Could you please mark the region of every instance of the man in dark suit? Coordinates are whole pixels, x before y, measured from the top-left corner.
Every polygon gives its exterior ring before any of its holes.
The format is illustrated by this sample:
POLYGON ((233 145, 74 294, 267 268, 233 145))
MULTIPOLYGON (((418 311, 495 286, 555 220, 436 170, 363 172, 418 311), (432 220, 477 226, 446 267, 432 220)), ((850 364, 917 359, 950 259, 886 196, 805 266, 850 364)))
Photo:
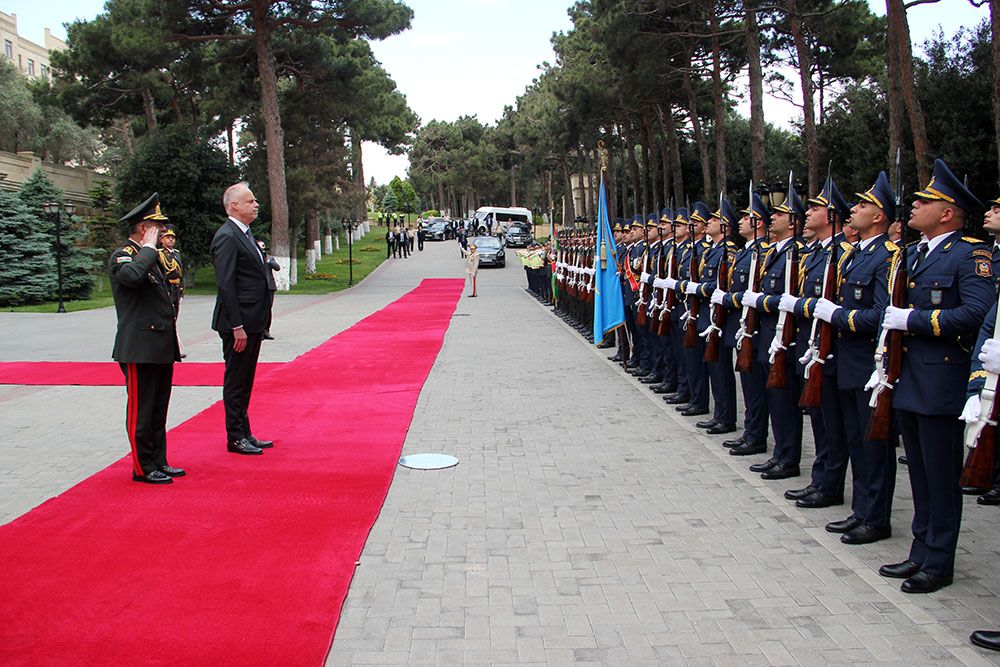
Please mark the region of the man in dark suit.
POLYGON ((271 296, 268 279, 271 269, 257 245, 249 226, 257 217, 259 205, 247 183, 239 183, 226 189, 223 200, 228 219, 217 231, 212 241, 211 250, 218 292, 211 326, 222 338, 225 366, 223 397, 226 417, 227 449, 237 454, 260 455, 263 448, 272 447, 274 443, 253 437, 248 416, 248 409, 263 332, 269 329, 271 318, 271 296))
POLYGON ((127 242, 113 253, 108 264, 109 278, 118 319, 113 357, 120 365, 125 376, 128 399, 126 426, 131 447, 132 477, 134 481, 152 484, 170 484, 173 477, 183 476, 186 471, 168 465, 166 458, 166 420, 172 385, 173 362, 180 360, 175 319, 175 308, 170 286, 160 264, 157 242, 167 219, 160 211, 158 195, 155 194, 120 220, 128 224, 130 234, 127 242))

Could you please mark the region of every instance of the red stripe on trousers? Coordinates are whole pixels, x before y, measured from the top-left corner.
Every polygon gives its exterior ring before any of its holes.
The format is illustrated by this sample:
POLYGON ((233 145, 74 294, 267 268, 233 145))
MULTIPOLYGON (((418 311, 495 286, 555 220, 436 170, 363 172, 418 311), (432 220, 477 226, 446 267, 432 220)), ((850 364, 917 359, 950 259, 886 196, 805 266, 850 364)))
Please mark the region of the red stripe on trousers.
POLYGON ((139 462, 137 453, 136 440, 136 433, 138 410, 137 365, 130 362, 127 366, 127 422, 126 426, 131 450, 131 455, 133 463, 133 470, 134 474, 141 476, 145 474, 139 462))

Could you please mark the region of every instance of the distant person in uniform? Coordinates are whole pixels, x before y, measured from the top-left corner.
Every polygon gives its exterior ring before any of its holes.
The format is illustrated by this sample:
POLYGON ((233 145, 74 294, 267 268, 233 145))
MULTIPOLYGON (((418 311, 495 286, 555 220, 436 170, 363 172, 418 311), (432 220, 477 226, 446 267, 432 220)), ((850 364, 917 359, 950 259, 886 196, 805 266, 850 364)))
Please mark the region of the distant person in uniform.
MULTIPOLYGON (((176 248, 176 230, 174 226, 168 224, 160 237, 159 260, 170 290, 175 312, 175 323, 179 316, 179 306, 184 294, 183 279, 183 266, 180 253, 176 248)), ((178 335, 178 341, 181 351, 180 356, 183 360, 186 356, 178 335)))
POLYGON ((471 282, 471 292, 468 296, 473 297, 477 297, 477 281, 476 283, 479 263, 479 257, 477 252, 477 248, 475 244, 470 244, 469 246, 467 259, 466 270, 468 276, 471 282))
POLYGON ((133 481, 154 484, 171 484, 173 477, 184 476, 185 470, 168 465, 166 453, 166 419, 172 387, 173 363, 181 359, 176 332, 176 313, 173 295, 160 261, 157 243, 167 218, 161 213, 158 196, 155 192, 151 197, 119 220, 128 224, 129 236, 127 242, 113 253, 108 264, 109 278, 118 320, 113 356, 124 372, 127 391, 127 413, 126 428, 130 444, 133 481))
POLYGON ((413 254, 416 235, 411 225, 407 225, 407 237, 409 249, 410 254, 413 254))
MULTIPOLYGON (((276 291, 276 284, 273 273, 280 270, 280 265, 274 257, 269 255, 266 250, 266 243, 262 240, 257 240, 257 244, 264 256, 267 264, 271 270, 267 274, 268 286, 270 297, 270 307, 273 309, 274 296, 276 291)), ((265 340, 275 340, 268 327, 263 333, 262 338, 265 340)))
POLYGON ((211 245, 211 252, 217 287, 217 296, 211 328, 219 333, 222 342, 225 367, 223 394, 228 451, 245 455, 260 455, 264 448, 273 447, 273 442, 256 438, 252 433, 248 411, 263 332, 268 330, 271 320, 271 293, 268 280, 272 272, 250 229, 250 225, 257 217, 259 205, 247 183, 243 182, 231 186, 224 192, 223 203, 228 219, 216 232, 211 245))

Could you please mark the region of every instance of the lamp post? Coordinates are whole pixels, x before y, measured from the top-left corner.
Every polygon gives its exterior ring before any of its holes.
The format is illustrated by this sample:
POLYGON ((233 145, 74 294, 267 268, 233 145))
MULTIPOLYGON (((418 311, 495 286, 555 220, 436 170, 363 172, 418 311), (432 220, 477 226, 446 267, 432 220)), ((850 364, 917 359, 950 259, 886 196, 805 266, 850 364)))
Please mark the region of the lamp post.
POLYGON ((63 298, 63 286, 64 288, 62 265, 62 258, 63 250, 61 240, 61 210, 64 209, 70 218, 75 212, 75 204, 68 202, 61 206, 59 202, 49 202, 42 205, 43 212, 47 215, 54 216, 56 237, 56 254, 58 289, 58 306, 57 313, 66 313, 63 298))
POLYGON ((346 228, 348 232, 349 266, 349 286, 353 285, 353 254, 352 250, 353 244, 353 233, 355 226, 355 220, 342 220, 346 224, 346 228))

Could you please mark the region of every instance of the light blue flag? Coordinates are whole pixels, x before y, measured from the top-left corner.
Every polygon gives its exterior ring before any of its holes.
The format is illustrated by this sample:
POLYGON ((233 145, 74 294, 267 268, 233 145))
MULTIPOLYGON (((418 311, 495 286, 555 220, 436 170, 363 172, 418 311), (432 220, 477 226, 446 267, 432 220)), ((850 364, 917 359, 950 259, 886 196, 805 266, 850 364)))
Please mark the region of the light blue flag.
POLYGON ((595 271, 594 326, 594 344, 602 342, 606 333, 624 324, 624 305, 620 278, 616 261, 616 246, 608 217, 606 191, 602 172, 598 209, 598 219, 596 239, 596 252, 594 266, 595 271))

